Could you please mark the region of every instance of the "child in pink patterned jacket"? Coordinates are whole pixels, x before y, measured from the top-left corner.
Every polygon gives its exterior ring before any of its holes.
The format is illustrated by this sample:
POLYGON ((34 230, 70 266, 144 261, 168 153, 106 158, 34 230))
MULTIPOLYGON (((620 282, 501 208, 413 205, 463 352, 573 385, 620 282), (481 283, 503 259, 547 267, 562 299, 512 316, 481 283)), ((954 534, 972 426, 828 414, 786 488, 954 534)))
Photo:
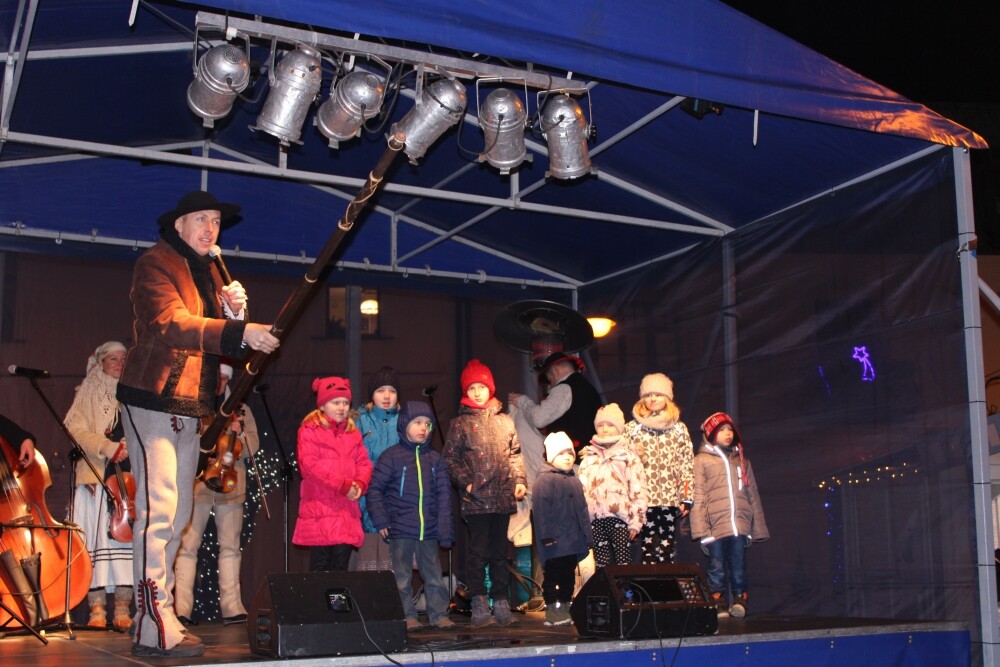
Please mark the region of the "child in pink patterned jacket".
POLYGON ((314 380, 312 387, 317 394, 317 409, 305 417, 298 431, 297 456, 302 477, 299 513, 293 537, 293 544, 310 547, 310 571, 347 571, 351 552, 362 545, 364 539, 359 499, 367 491, 373 468, 363 444, 361 434, 350 417, 351 388, 348 380, 336 376, 314 380))
POLYGON ((598 409, 594 422, 596 434, 582 451, 578 477, 583 485, 594 534, 594 554, 596 566, 630 563, 630 543, 635 540, 644 525, 648 500, 644 468, 637 455, 623 440, 624 414, 615 402, 598 409))

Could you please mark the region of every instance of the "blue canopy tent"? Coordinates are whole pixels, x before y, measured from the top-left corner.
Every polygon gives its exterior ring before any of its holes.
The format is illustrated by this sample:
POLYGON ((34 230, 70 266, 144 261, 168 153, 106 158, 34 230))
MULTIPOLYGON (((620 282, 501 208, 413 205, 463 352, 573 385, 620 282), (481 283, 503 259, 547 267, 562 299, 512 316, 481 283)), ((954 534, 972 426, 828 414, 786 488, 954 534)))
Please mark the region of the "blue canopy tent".
MULTIPOLYGON (((945 593, 927 609, 898 608, 832 585, 850 613, 956 615, 969 621, 990 665, 998 632, 993 590, 985 425, 977 399, 984 386, 978 356, 978 313, 975 259, 967 250, 973 231, 966 150, 987 148, 981 137, 714 1, 658 2, 616 9, 595 1, 572 3, 407 2, 378 0, 361 5, 333 0, 219 0, 200 3, 38 0, 0 6, 0 43, 8 54, 0 123, 0 250, 123 258, 155 241, 151 220, 172 206, 180 192, 202 187, 243 206, 243 221, 224 233, 223 250, 257 270, 294 272, 313 256, 385 146, 383 134, 413 105, 414 87, 426 76, 453 76, 466 85, 469 102, 463 121, 414 164, 397 164, 370 212, 336 259, 339 268, 387 282, 417 275, 438 289, 462 290, 470 281, 497 290, 597 305, 632 317, 631 331, 645 340, 641 360, 613 368, 597 363, 607 396, 630 405, 625 389, 641 370, 665 368, 690 380, 692 409, 707 410, 756 405, 746 377, 791 350, 801 351, 805 335, 827 342, 858 331, 898 331, 899 318, 869 322, 873 284, 896 274, 884 267, 852 281, 852 265, 828 268, 824 285, 844 285, 808 306, 816 315, 804 324, 774 317, 774 295, 789 313, 802 303, 807 280, 787 279, 787 293, 768 281, 790 265, 806 274, 819 258, 890 256, 930 262, 939 281, 902 281, 886 302, 920 301, 934 311, 900 315, 905 321, 958 312, 942 329, 961 340, 959 397, 946 392, 950 425, 959 422, 966 475, 950 483, 964 490, 973 544, 962 554, 963 574, 936 571, 941 588, 978 592, 980 603, 970 606, 945 593), (272 43, 280 55, 299 43, 318 45, 327 59, 378 71, 369 55, 404 65, 397 101, 382 124, 332 150, 309 122, 300 142, 283 149, 270 134, 251 131, 267 94, 272 43), (483 145, 477 117, 478 78, 518 80, 512 87, 535 115, 542 87, 580 87, 586 120, 599 130, 589 146, 595 172, 572 181, 546 178, 548 147, 536 125, 526 136, 532 159, 505 176, 475 158, 483 145), (239 45, 248 34, 254 81, 228 116, 207 129, 184 103, 196 57, 229 29, 239 45), (716 110, 698 118, 683 108, 693 99, 716 110), (648 330, 671 327, 669 350, 648 330), (941 259, 959 251, 959 269, 941 259)), ((745 431, 774 446, 768 461, 781 459, 783 431, 773 410, 755 413, 745 431)), ((870 420, 852 405, 825 403, 818 410, 830 424, 870 420)), ((850 469, 847 455, 824 461, 824 471, 850 469)), ((774 604, 801 605, 802 597, 774 595, 774 604)), ((888 458, 902 449, 893 442, 884 449, 888 458)), ((817 603, 807 611, 835 611, 817 603)))

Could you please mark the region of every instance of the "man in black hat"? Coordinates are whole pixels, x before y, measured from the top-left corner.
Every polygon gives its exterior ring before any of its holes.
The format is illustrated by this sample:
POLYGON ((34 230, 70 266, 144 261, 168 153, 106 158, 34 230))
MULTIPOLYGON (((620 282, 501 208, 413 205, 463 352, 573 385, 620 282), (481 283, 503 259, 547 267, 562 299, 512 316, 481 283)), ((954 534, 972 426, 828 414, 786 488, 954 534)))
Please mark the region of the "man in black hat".
POLYGON ((280 343, 269 331, 271 326, 246 322, 247 293, 237 281, 226 285, 208 253, 218 238, 222 224, 236 216, 239 206, 219 202, 208 192, 194 191, 182 197, 174 209, 159 216, 160 240, 136 261, 130 293, 134 316, 133 344, 116 391, 122 410, 129 457, 136 483, 136 520, 132 530, 136 600, 132 654, 139 656, 191 657, 203 654, 205 646, 185 629, 174 613, 172 592, 174 563, 183 530, 192 516, 192 490, 198 461, 200 418, 213 414, 221 355, 241 359, 247 347, 271 354, 280 343))
POLYGON ((567 355, 562 352, 556 352, 547 356, 537 367, 540 383, 549 387, 546 397, 537 404, 525 395, 514 393, 509 394, 509 402, 522 411, 528 423, 536 429, 550 433, 565 431, 572 441, 576 452, 588 444, 594 433, 594 418, 602 403, 600 396, 592 384, 583 376, 584 364, 578 357, 567 355))

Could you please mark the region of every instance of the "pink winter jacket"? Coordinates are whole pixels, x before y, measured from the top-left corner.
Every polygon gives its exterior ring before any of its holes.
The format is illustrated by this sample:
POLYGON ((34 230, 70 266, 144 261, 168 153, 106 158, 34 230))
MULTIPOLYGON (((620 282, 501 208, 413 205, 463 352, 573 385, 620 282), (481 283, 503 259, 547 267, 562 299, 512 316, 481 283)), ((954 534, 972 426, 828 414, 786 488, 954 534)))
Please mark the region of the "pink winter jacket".
POLYGON ((292 542, 301 546, 329 546, 347 543, 359 548, 364 540, 359 502, 346 498, 353 481, 361 487, 362 495, 366 492, 371 478, 372 466, 362 442, 360 430, 347 432, 347 420, 338 424, 320 425, 308 422, 302 424, 298 431, 297 454, 300 471, 302 476, 299 511, 292 542))

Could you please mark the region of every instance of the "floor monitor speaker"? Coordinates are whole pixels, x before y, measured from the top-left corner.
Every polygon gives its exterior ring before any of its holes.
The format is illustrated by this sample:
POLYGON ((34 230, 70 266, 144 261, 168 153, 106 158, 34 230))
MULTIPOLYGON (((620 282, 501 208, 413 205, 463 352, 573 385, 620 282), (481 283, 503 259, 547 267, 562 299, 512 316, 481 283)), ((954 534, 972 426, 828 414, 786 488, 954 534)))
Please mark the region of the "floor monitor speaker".
POLYGON ((247 619, 247 630, 250 649, 255 653, 281 658, 369 654, 403 650, 406 645, 406 628, 401 602, 392 571, 361 571, 355 572, 269 573, 257 590, 247 619))
POLYGON ((570 614, 580 636, 607 637, 624 639, 712 635, 718 631, 717 612, 700 569, 696 564, 649 564, 645 565, 611 565, 599 568, 582 588, 571 604, 570 614))

